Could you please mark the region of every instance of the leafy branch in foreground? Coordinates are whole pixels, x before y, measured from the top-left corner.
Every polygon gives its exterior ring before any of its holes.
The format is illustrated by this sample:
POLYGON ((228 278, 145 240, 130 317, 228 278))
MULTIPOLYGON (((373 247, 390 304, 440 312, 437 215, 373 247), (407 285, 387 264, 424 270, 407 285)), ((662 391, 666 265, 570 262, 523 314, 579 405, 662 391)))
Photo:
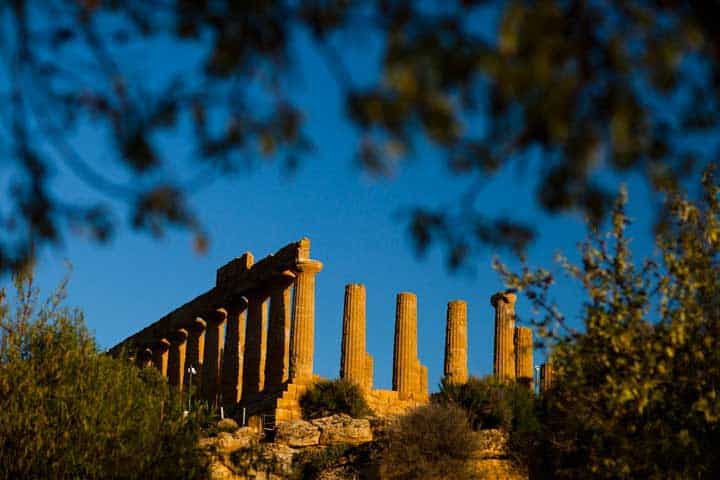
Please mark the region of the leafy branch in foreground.
POLYGON ((64 307, 64 284, 44 302, 39 302, 39 294, 33 283, 33 273, 28 270, 14 276, 16 296, 8 300, 5 289, 0 290, 0 437, 0 478, 86 478, 90 479, 137 478, 200 478, 204 473, 204 459, 197 447, 201 424, 201 411, 185 417, 179 400, 169 393, 167 382, 153 369, 139 370, 124 359, 116 359, 98 352, 94 340, 84 326, 82 312, 64 307))
POLYGON ((534 305, 540 333, 551 347, 550 357, 558 381, 545 398, 545 426, 537 459, 547 478, 714 478, 720 475, 720 455, 715 447, 720 441, 720 225, 720 185, 712 167, 703 175, 703 197, 696 203, 679 194, 668 197, 664 225, 655 238, 660 259, 647 259, 639 265, 633 261, 625 227, 630 223, 625 212, 626 195, 620 195, 612 214, 612 229, 605 237, 596 231, 580 246, 581 264, 575 265, 563 256, 559 261, 568 278, 578 281, 585 295, 579 328, 572 328, 550 297, 551 274, 525 267, 520 275, 511 272, 499 262, 495 264, 508 286, 522 290, 534 305))
MULTIPOLYGON (((597 223, 606 217, 614 192, 602 179, 604 175, 640 174, 654 191, 674 190, 701 166, 718 159, 710 145, 720 125, 720 44, 715 21, 720 15, 716 2, 474 1, 416 2, 411 0, 206 2, 185 0, 139 1, 18 0, 0 3, 0 44, 7 54, 0 58, 0 147, 9 161, 2 163, 4 211, 0 212, 0 272, 16 270, 33 255, 32 249, 63 240, 68 227, 98 241, 108 240, 120 223, 157 235, 177 226, 194 232, 198 250, 206 247, 203 226, 189 195, 215 178, 241 172, 264 161, 278 160, 293 170, 323 138, 309 138, 306 92, 297 80, 308 66, 317 74, 326 72, 305 60, 317 53, 337 87, 342 119, 357 130, 355 156, 366 172, 385 176, 407 160, 432 150, 450 173, 469 181, 449 205, 414 204, 406 216, 420 252, 435 241, 447 245, 450 265, 459 266, 481 246, 507 246, 520 251, 532 238, 533 226, 515 216, 496 216, 479 203, 479 193, 492 177, 513 167, 526 171, 538 207, 549 212, 581 211, 597 223), (60 187, 65 176, 78 180, 93 193, 77 199, 60 187), (88 128, 99 148, 87 148, 85 140, 88 128), (185 159, 170 147, 182 138, 185 159)), ((454 190, 458 185, 439 181, 436 189, 454 190)))

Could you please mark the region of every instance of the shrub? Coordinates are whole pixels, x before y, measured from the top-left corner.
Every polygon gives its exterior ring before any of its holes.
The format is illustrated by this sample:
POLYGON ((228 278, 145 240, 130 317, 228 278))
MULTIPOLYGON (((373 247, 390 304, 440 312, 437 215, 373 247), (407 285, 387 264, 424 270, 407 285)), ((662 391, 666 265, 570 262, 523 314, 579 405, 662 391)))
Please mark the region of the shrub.
POLYGON ((168 391, 167 382, 153 369, 139 370, 124 359, 119 360, 98 352, 92 338, 84 326, 81 313, 61 306, 64 295, 63 285, 45 304, 39 304, 37 290, 33 287, 32 274, 21 274, 14 279, 17 293, 14 303, 6 301, 4 290, 0 292, 0 423, 0 478, 199 478, 205 473, 204 458, 197 447, 201 426, 195 414, 184 418, 182 404, 168 391))
POLYGON ((342 380, 333 380, 331 381, 319 381, 309 388, 300 398, 300 405, 305 419, 315 419, 335 414, 344 413, 356 418, 366 416, 371 413, 361 389, 355 384, 342 380))
POLYGON ((543 425, 537 471, 544 473, 543 478, 566 478, 720 479, 720 402, 717 395, 720 384, 720 182, 715 168, 705 171, 702 191, 692 188, 694 201, 679 192, 668 194, 663 210, 666 214, 656 232, 656 254, 640 262, 632 255, 626 192, 622 192, 616 203, 608 233, 591 225, 588 239, 580 245, 580 259, 576 262, 559 255, 563 276, 581 287, 579 318, 582 325, 569 325, 550 288, 556 278, 546 269, 532 269, 525 264, 521 273, 513 274, 498 264, 508 287, 522 289, 537 310, 538 331, 552 349, 554 385, 543 397, 543 425))
POLYGON ((445 405, 431 404, 420 407, 400 418, 395 426, 389 432, 386 447, 383 452, 380 466, 381 478, 391 480, 440 479, 452 479, 463 480, 476 478, 471 461, 473 452, 477 447, 476 435, 471 428, 464 410, 450 403, 445 405))
POLYGON ((498 383, 493 377, 478 378, 471 376, 465 384, 455 384, 443 381, 440 387, 440 392, 433 396, 433 402, 444 404, 453 403, 464 409, 474 429, 502 428, 508 431, 518 431, 535 430, 539 426, 535 413, 535 395, 524 385, 498 383))

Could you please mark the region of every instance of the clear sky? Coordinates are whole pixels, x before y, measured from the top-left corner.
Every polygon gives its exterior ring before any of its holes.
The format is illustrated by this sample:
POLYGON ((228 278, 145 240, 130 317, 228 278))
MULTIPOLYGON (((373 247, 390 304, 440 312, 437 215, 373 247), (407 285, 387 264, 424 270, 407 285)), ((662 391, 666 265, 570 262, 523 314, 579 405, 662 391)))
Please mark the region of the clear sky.
MULTIPOLYGON (((259 165, 232 178, 221 178, 208 185, 199 185, 191 200, 211 237, 210 250, 202 256, 193 251, 188 233, 172 232, 161 241, 123 228, 109 244, 97 246, 71 234, 63 246, 44 251, 39 264, 40 285, 47 291, 66 273, 65 260, 73 264, 68 303, 81 307, 102 348, 107 348, 212 287, 218 267, 246 251, 252 251, 256 260, 305 235, 312 240, 312 256, 326 265, 317 278, 315 372, 330 378, 339 374, 340 340, 344 286, 348 283, 364 283, 367 290, 367 349, 375 360, 375 386, 390 389, 391 380, 395 295, 401 291, 412 291, 418 295, 419 358, 429 368, 429 384, 435 389, 442 375, 446 304, 453 298, 468 301, 469 331, 469 370, 477 376, 492 373, 493 312, 488 299, 504 287, 490 265, 494 252, 486 248, 467 270, 451 274, 437 245, 425 258, 416 257, 401 213, 405 207, 445 205, 456 201, 468 179, 452 177, 432 150, 421 150, 391 178, 373 179, 362 173, 352 159, 359 139, 344 120, 338 89, 324 62, 300 42, 299 81, 290 93, 306 109, 308 130, 316 150, 305 158, 298 171, 290 177, 278 164, 259 165)), ((578 216, 549 217, 534 207, 534 170, 524 171, 512 164, 485 186, 478 203, 492 215, 507 215, 531 221, 540 234, 528 257, 533 265, 550 267, 556 250, 572 254, 585 231, 578 216)), ((639 253, 650 253, 648 194, 640 182, 631 182, 631 215, 638 221, 633 230, 639 253)), ((75 178, 61 170, 57 172, 59 194, 91 199, 95 194, 75 178)), ((89 125, 76 138, 76 145, 99 162, 106 147, 89 125)), ((156 50, 125 58, 141 67, 162 58, 171 63, 178 51, 161 46, 156 50)), ((571 312, 578 310, 577 291, 561 283, 556 292, 561 305, 571 312)), ((188 153, 181 133, 168 142, 168 151, 180 157, 188 153)), ((362 47, 346 53, 348 61, 363 75, 362 47)), ((530 313, 525 299, 518 299, 519 316, 526 319, 530 313)))

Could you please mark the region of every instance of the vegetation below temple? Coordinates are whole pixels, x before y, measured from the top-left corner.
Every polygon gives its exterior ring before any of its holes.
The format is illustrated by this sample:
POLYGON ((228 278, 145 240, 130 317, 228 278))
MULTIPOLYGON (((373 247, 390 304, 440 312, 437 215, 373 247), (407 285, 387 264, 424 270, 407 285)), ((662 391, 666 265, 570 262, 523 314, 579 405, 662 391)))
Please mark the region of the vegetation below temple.
MULTIPOLYGON (((470 379, 466 385, 444 384, 430 406, 423 407, 388 425, 384 420, 335 417, 288 423, 306 431, 311 439, 294 465, 292 474, 317 479, 322 471, 363 465, 384 478, 470 478, 478 432, 490 426, 508 436, 506 455, 527 468, 531 478, 720 478, 720 403, 717 398, 720 373, 720 189, 711 172, 707 172, 702 200, 695 203, 679 196, 668 198, 670 214, 656 240, 661 259, 636 266, 630 255, 623 198, 615 206, 612 231, 606 237, 595 232, 583 246, 581 266, 562 260, 567 273, 580 281, 587 294, 582 314, 583 330, 571 330, 548 295, 553 279, 547 271, 526 269, 519 276, 499 267, 509 286, 521 289, 547 316, 538 322, 539 332, 552 346, 551 360, 558 380, 538 399, 521 385, 499 385, 487 379, 470 379), (372 435, 372 442, 362 436, 366 425, 372 435), (313 449, 323 441, 329 448, 313 449)), ((41 305, 29 272, 15 277, 16 298, 10 302, 3 291, 0 302, 0 478, 200 478, 207 475, 208 448, 223 448, 234 467, 257 472, 267 450, 259 439, 240 446, 237 431, 217 433, 213 440, 200 440, 211 424, 202 407, 184 417, 179 400, 156 373, 100 354, 82 323, 81 313, 64 308, 62 288, 41 305)), ((277 433, 281 439, 291 436, 282 424, 277 433)), ((289 452, 276 451, 278 459, 289 452)))

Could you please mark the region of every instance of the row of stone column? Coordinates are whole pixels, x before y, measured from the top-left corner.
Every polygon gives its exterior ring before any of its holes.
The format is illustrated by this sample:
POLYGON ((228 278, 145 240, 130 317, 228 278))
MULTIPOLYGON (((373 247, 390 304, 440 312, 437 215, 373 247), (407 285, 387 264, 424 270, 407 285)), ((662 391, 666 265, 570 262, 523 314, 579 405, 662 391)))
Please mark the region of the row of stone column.
MULTIPOLYGON (((138 360, 143 366, 151 361, 176 389, 181 390, 189 384, 191 375, 186 375, 191 366, 195 373, 192 382, 199 390, 200 396, 213 404, 234 405, 245 396, 251 396, 265 390, 280 389, 285 382, 306 383, 311 381, 313 376, 315 274, 321 270, 323 264, 314 260, 305 260, 298 263, 294 272, 283 272, 276 282, 265 290, 248 292, 245 297, 237 298, 233 304, 206 314, 204 318, 197 318, 186 328, 179 329, 143 351, 138 360), (290 291, 295 291, 291 310, 290 291)), ((253 260, 249 256, 248 269, 253 260)))
MULTIPOLYGON (((495 377, 500 381, 505 382, 516 381, 533 388, 533 349, 532 330, 527 327, 515 327, 515 307, 516 295, 511 292, 502 292, 491 296, 491 303, 495 309, 494 356, 493 369, 495 377)), ((448 303, 444 372, 445 380, 454 383, 465 383, 468 377, 467 362, 467 304, 459 299, 448 303)))
MULTIPOLYGON (((417 300, 415 294, 407 292, 397 294, 393 365, 393 390, 398 391, 400 399, 425 399, 428 393, 427 368, 419 362, 417 350, 417 300)), ((341 361, 340 378, 352 382, 367 390, 372 389, 373 377, 373 360, 366 350, 366 298, 365 287, 360 284, 346 285, 341 350, 341 361)))
MULTIPOLYGON (((511 292, 501 292, 490 298, 495 311, 494 375, 501 382, 519 382, 533 389, 533 347, 532 330, 527 327, 515 327, 515 307, 516 295, 511 292)), ((427 394, 427 370, 417 359, 417 302, 415 294, 404 292, 397 295, 393 369, 393 389, 401 392, 401 397, 409 398, 427 394)), ((340 377, 357 384, 366 389, 372 389, 373 359, 366 351, 366 298, 365 287, 360 284, 346 285, 343 324, 340 377)), ((444 370, 445 379, 451 383, 462 384, 468 380, 467 356, 467 302, 453 299, 447 306, 447 315, 444 370)))
POLYGON ((495 310, 495 330, 493 371, 497 380, 503 382, 512 382, 516 381, 533 388, 533 349, 532 330, 527 327, 515 327, 515 311, 516 295, 512 292, 507 291, 497 293, 491 297, 491 303, 495 310))

